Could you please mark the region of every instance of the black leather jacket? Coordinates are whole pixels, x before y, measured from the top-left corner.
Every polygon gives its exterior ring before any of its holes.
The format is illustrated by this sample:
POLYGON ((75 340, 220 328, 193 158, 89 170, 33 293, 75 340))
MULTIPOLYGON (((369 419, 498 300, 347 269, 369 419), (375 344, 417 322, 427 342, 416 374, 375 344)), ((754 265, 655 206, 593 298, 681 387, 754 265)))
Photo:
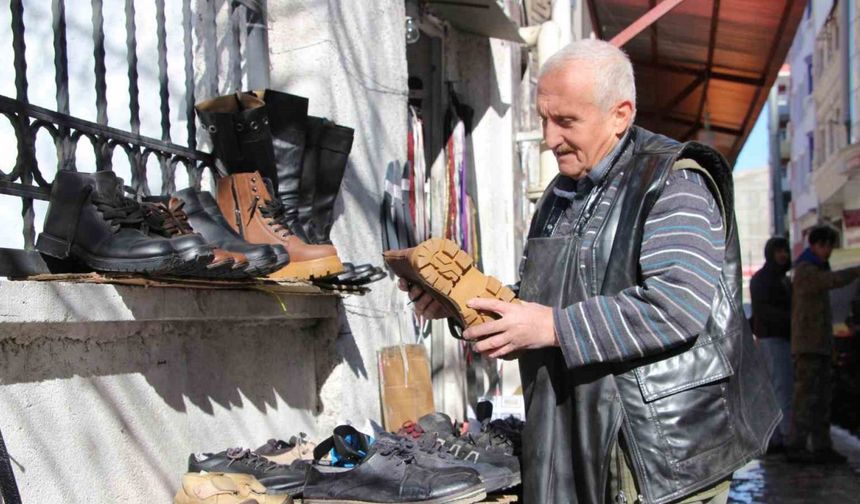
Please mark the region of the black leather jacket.
MULTIPOLYGON (((523 449, 537 460, 524 461, 525 501, 598 503, 604 500, 608 469, 608 453, 620 430, 623 435, 644 503, 664 503, 684 497, 719 481, 763 451, 780 416, 771 387, 741 308, 741 265, 734 213, 731 169, 725 159, 712 148, 696 143, 683 144, 640 128, 633 128, 633 156, 614 165, 606 179, 622 177, 618 190, 611 199, 608 217, 592 227, 597 233, 591 252, 575 258, 575 267, 566 268, 573 276, 564 302, 575 302, 584 295, 612 295, 639 283, 639 253, 645 220, 660 195, 677 159, 695 159, 722 209, 727 234, 724 264, 708 321, 696 341, 656 356, 620 364, 595 366, 572 372, 560 367, 556 349, 529 353, 520 359, 528 414, 523 449), (564 445, 560 452, 547 453, 547 441, 564 445)), ((538 205, 530 237, 539 239, 555 199, 551 184, 538 205)), ((541 301, 541 290, 546 290, 554 278, 529 279, 523 276, 521 297, 541 301)))

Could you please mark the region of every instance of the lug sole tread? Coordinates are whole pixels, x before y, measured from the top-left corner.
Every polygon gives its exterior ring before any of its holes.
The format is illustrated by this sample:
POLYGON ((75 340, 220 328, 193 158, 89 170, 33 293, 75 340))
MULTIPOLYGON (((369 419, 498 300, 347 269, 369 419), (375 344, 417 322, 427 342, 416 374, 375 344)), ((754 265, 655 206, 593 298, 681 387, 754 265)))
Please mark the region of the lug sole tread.
POLYGON ((507 302, 515 302, 515 294, 494 277, 485 275, 474 267, 473 258, 450 239, 432 238, 416 246, 409 259, 413 267, 426 284, 439 294, 435 297, 457 311, 465 328, 498 319, 495 313, 475 310, 465 305, 468 300, 474 298, 496 299, 507 302))

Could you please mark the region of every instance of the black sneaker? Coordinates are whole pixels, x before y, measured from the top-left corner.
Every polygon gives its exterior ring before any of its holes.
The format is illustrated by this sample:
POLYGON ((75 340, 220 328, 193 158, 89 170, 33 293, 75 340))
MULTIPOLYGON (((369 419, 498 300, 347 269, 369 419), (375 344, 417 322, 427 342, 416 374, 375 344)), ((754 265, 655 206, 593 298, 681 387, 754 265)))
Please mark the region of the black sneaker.
POLYGON ((408 422, 396 435, 382 432, 377 438, 376 444, 396 443, 404 440, 408 441, 402 445, 412 454, 419 465, 428 468, 464 467, 477 471, 488 493, 496 492, 513 486, 511 474, 506 468, 495 466, 489 463, 460 459, 449 453, 436 441, 436 435, 424 432, 415 424, 408 422))
POLYGON ((417 463, 414 443, 402 438, 388 439, 370 444, 372 438, 362 435, 349 426, 342 426, 335 429, 335 435, 317 445, 314 455, 317 461, 308 470, 302 501, 307 504, 340 503, 360 504, 381 503, 416 504, 440 504, 447 503, 468 504, 483 500, 486 496, 485 489, 476 470, 462 467, 428 468, 417 463), (323 464, 320 460, 329 453, 332 465, 323 464))
POLYGON ((253 476, 266 487, 268 493, 294 495, 301 492, 305 479, 305 471, 300 468, 276 464, 246 449, 238 448, 232 448, 219 453, 193 454, 189 456, 188 472, 215 472, 248 474, 253 476))
POLYGON ((471 436, 459 436, 455 429, 452 421, 446 414, 437 412, 423 416, 408 430, 412 431, 411 438, 423 437, 427 433, 434 437, 436 443, 449 453, 453 455, 458 459, 489 464, 506 470, 509 476, 504 488, 515 486, 521 482, 520 464, 517 457, 496 449, 479 447, 471 436))
POLYGON ((500 451, 506 454, 519 457, 521 453, 522 439, 521 433, 525 423, 513 416, 502 419, 492 420, 484 419, 481 423, 480 434, 472 436, 474 443, 479 447, 486 449, 500 451))

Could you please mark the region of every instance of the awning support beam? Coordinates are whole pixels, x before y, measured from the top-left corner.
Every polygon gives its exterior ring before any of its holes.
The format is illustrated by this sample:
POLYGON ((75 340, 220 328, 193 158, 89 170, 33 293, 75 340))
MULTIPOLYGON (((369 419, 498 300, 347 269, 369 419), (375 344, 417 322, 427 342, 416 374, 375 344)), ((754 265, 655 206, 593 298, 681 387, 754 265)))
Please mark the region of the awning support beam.
POLYGON ((686 0, 664 0, 658 5, 650 10, 610 40, 609 42, 617 47, 621 47, 650 26, 658 21, 659 19, 686 0))

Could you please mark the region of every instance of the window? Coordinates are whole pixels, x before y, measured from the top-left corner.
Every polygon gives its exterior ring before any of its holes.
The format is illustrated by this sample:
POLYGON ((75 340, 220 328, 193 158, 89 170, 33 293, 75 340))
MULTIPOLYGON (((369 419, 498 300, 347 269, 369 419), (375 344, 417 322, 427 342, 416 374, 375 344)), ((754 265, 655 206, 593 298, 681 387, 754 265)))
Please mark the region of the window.
POLYGON ((807 133, 807 151, 806 156, 807 156, 808 172, 813 172, 814 157, 815 159, 814 153, 815 145, 814 136, 812 132, 807 133))

